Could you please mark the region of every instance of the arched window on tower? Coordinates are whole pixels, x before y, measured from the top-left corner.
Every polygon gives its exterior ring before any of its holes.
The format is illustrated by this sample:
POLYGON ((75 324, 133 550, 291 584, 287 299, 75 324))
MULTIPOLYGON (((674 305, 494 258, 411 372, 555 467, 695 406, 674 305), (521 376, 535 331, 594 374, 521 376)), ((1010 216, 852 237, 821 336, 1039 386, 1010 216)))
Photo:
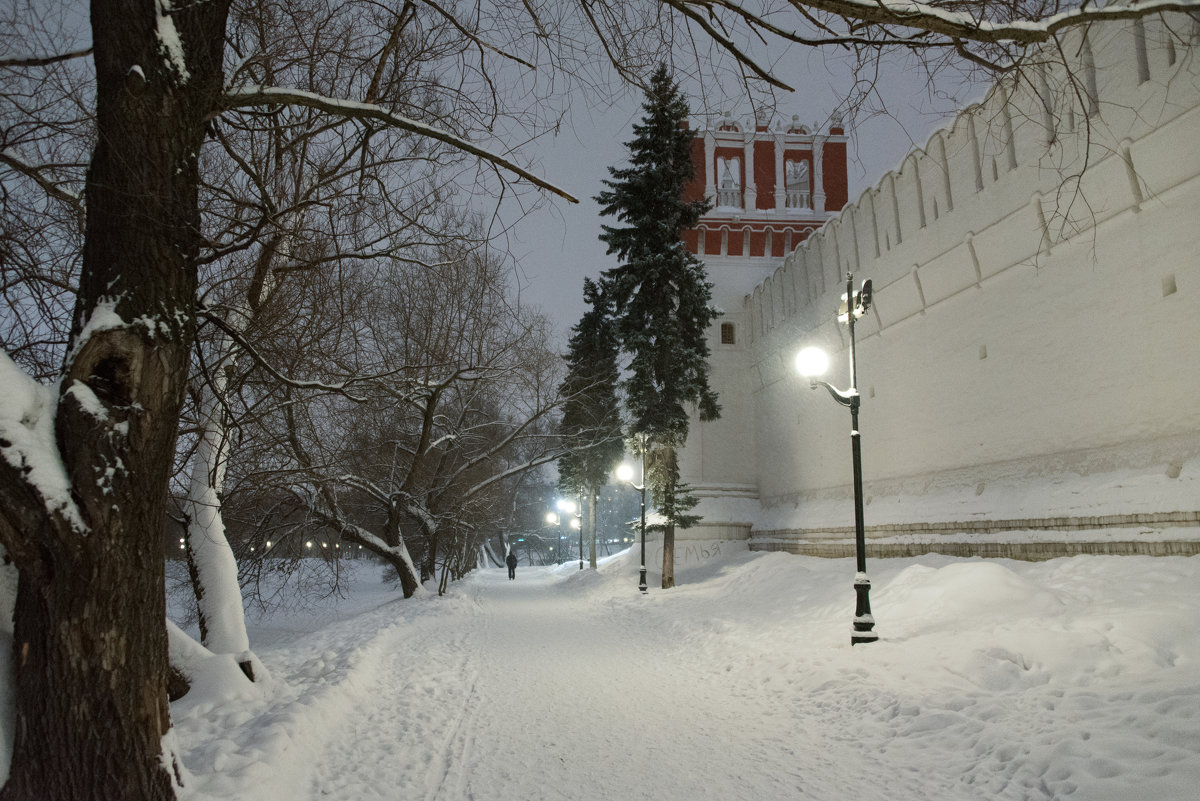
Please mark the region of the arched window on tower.
POLYGON ((798 209, 812 209, 811 198, 810 173, 808 162, 790 160, 785 163, 785 185, 786 191, 785 208, 798 209))
POLYGON ((717 175, 718 179, 717 198, 717 206, 742 208, 742 195, 740 167, 740 158, 717 158, 717 175))

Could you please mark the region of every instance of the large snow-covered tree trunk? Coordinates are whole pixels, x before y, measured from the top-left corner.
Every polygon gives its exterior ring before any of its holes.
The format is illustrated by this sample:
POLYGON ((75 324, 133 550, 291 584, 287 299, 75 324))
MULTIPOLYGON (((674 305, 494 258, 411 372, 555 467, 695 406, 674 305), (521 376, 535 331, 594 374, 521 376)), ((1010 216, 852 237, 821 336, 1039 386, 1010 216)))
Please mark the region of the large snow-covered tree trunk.
POLYGON ((232 340, 226 336, 220 351, 221 358, 213 372, 210 385, 204 389, 201 410, 202 431, 192 462, 189 489, 184 508, 187 518, 186 545, 197 603, 201 641, 213 652, 235 655, 247 675, 253 679, 253 672, 236 559, 226 536, 221 507, 221 493, 229 450, 229 439, 224 414, 225 371, 233 346, 232 340))
POLYGON ((97 140, 86 183, 87 219, 82 271, 68 354, 58 385, 47 390, 30 382, 22 387, 30 400, 18 421, 5 421, 6 436, 0 439, 0 537, 20 571, 14 623, 15 736, 10 774, 1 799, 172 799, 179 773, 173 771, 167 696, 168 655, 163 586, 165 501, 195 324, 196 256, 199 247, 198 158, 206 117, 221 89, 221 56, 227 1, 215 0, 171 11, 169 3, 144 0, 94 0, 91 12, 96 72, 97 140))
POLYGON ((401 582, 404 598, 411 597, 421 585, 418 572, 405 543, 401 529, 402 507, 398 499, 393 498, 389 501, 385 535, 386 557, 396 570, 401 582))

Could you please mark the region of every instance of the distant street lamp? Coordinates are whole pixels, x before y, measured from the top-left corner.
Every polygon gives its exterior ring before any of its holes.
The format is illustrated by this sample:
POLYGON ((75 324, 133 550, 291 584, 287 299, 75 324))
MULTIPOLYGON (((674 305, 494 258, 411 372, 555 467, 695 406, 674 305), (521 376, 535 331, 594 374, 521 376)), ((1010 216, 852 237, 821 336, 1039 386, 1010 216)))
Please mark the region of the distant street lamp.
POLYGON ((872 285, 868 278, 858 293, 853 293, 853 275, 846 273, 846 291, 838 319, 849 326, 849 363, 850 385, 848 390, 842 391, 817 377, 827 369, 829 359, 819 348, 809 347, 802 350, 796 356, 796 366, 799 373, 810 380, 810 388, 824 386, 835 400, 850 409, 852 422, 851 430, 856 546, 856 573, 854 584, 856 595, 856 610, 853 625, 851 644, 874 642, 878 639, 869 600, 870 581, 866 575, 864 520, 860 434, 858 420, 860 401, 856 380, 855 320, 865 314, 872 300, 872 285))
POLYGON ((561 547, 565 538, 562 536, 560 525, 562 521, 559 514, 549 510, 545 516, 545 521, 549 526, 553 527, 559 532, 557 535, 560 546, 559 556, 555 560, 555 564, 561 564, 564 560, 563 554, 567 553, 567 549, 561 547))
POLYGON ((581 521, 582 517, 582 508, 575 501, 568 499, 559 499, 556 503, 557 508, 562 512, 571 516, 570 527, 579 530, 579 569, 583 571, 583 552, 582 525, 581 521))
POLYGON ((645 534, 646 530, 645 477, 645 455, 643 450, 641 461, 640 478, 640 484, 633 484, 633 468, 627 464, 621 464, 617 469, 617 477, 622 481, 629 483, 640 495, 641 516, 640 521, 641 549, 641 563, 639 581, 639 589, 642 593, 646 593, 648 589, 646 571, 646 547, 645 534))

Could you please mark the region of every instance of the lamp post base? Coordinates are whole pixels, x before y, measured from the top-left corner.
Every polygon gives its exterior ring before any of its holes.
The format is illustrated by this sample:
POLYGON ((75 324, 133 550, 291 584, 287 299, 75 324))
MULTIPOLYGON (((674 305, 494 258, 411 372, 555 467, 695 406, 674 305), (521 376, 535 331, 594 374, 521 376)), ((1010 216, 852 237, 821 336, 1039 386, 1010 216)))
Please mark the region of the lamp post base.
POLYGON ((875 622, 871 612, 869 594, 871 583, 866 574, 860 572, 855 576, 854 585, 856 596, 856 609, 852 630, 851 645, 870 643, 878 640, 878 634, 873 631, 875 622))
POLYGON ((643 564, 640 569, 639 590, 642 593, 647 593, 648 589, 646 568, 643 564))
POLYGON ((864 631, 852 630, 851 645, 870 643, 877 642, 879 638, 875 632, 871 631, 864 631))

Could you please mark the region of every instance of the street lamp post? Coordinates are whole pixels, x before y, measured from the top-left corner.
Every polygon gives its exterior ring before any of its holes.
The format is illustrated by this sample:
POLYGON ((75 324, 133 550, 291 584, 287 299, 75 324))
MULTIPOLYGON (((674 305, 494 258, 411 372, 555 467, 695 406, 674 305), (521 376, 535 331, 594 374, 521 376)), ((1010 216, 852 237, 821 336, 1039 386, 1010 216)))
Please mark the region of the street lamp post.
POLYGON ((576 527, 578 531, 579 545, 579 570, 584 570, 583 545, 582 507, 580 507, 580 512, 572 520, 572 526, 576 527))
POLYGON ((796 357, 796 366, 802 376, 809 378, 811 389, 824 386, 836 401, 850 409, 855 526, 856 570, 854 585, 856 596, 856 609, 853 625, 851 644, 868 643, 878 640, 869 601, 870 581, 866 574, 864 521, 859 413, 860 399, 856 379, 855 320, 868 310, 872 297, 871 280, 866 280, 858 293, 853 293, 853 275, 847 272, 846 283, 845 305, 839 313, 839 320, 847 323, 849 330, 849 363, 850 385, 849 390, 843 391, 816 377, 823 374, 828 365, 828 356, 817 347, 804 348, 796 357))
POLYGON ((583 544, 582 531, 582 508, 578 506, 578 514, 576 502, 569 499, 559 499, 556 504, 558 509, 571 517, 570 526, 579 530, 579 569, 583 570, 583 553, 582 548, 583 544))
POLYGON ((620 465, 617 469, 617 474, 619 479, 628 483, 640 493, 640 528, 641 550, 641 561, 639 581, 639 591, 646 594, 648 590, 646 571, 646 545, 645 534, 646 530, 645 475, 645 456, 644 448, 641 457, 640 484, 633 484, 633 468, 626 464, 620 465))
MULTIPOLYGON (((545 520, 547 524, 555 528, 557 532, 561 532, 560 525, 561 522, 560 517, 557 513, 551 511, 546 514, 545 520)), ((555 557, 555 563, 560 565, 563 560, 562 553, 562 543, 564 539, 561 533, 557 533, 557 538, 560 550, 559 555, 555 557)))

